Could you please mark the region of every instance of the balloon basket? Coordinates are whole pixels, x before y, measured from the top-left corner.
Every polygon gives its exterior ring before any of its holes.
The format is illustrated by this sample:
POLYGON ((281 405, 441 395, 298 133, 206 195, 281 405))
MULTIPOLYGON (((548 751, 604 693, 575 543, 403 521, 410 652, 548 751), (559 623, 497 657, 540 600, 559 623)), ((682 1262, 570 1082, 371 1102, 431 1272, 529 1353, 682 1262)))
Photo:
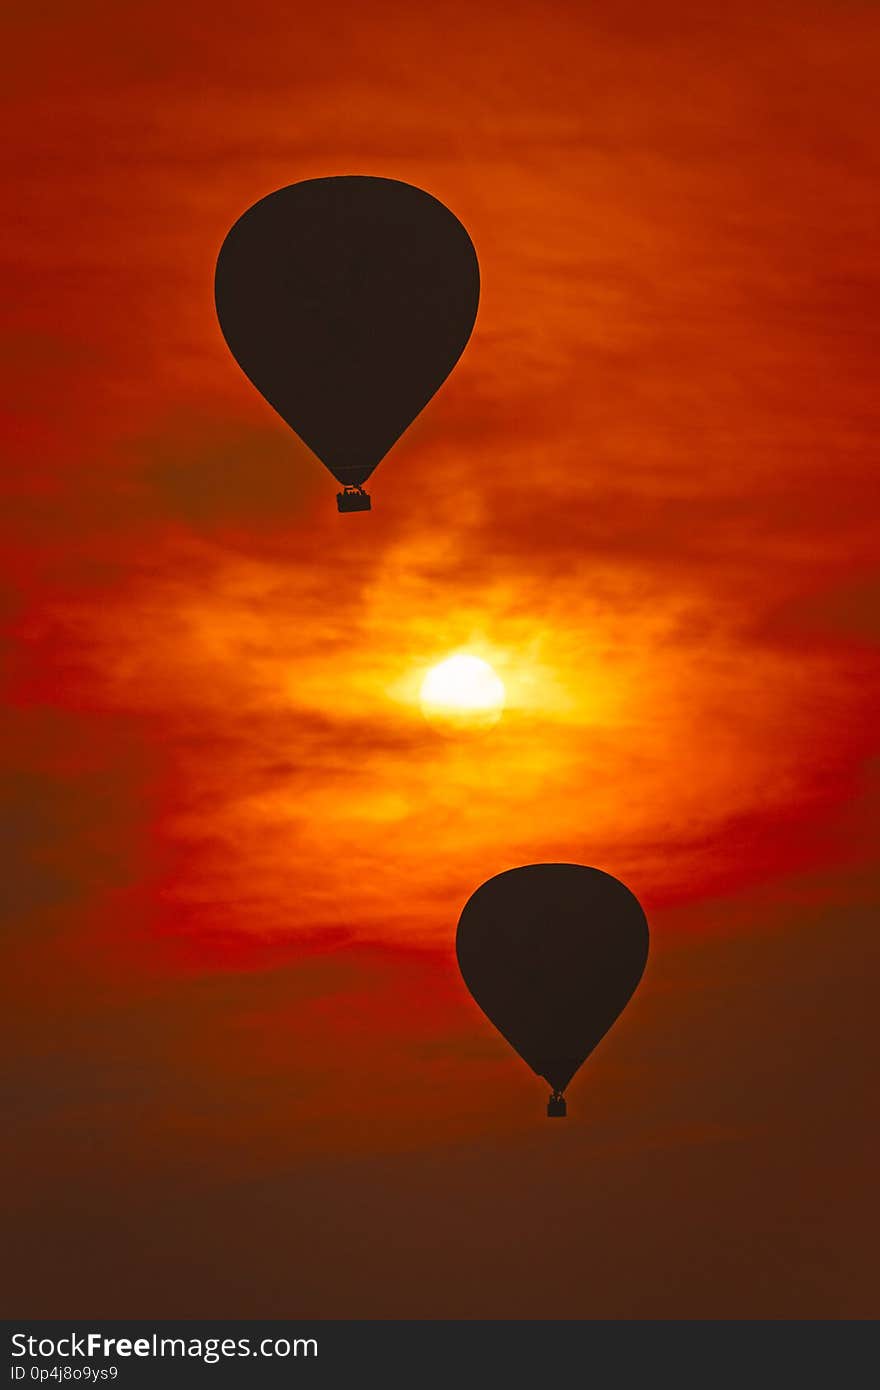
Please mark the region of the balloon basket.
POLYGON ((567 1114, 567 1108, 564 1096, 560 1093, 553 1093, 549 1098, 547 1106, 547 1116, 551 1118, 560 1117, 564 1118, 567 1114))
POLYGON ((340 513, 363 511, 371 511, 371 497, 361 488, 347 487, 337 494, 337 505, 340 513))

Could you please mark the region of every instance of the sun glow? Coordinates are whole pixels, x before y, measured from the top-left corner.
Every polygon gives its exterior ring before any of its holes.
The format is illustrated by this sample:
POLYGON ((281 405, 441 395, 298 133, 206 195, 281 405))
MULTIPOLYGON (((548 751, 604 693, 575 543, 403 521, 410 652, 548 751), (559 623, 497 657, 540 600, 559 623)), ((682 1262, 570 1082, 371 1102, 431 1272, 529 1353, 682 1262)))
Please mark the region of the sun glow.
POLYGON ((492 727, 501 716, 505 702, 505 687, 498 675, 486 661, 473 655, 457 654, 431 668, 425 675, 420 692, 420 705, 425 716, 431 723, 466 729, 492 727))

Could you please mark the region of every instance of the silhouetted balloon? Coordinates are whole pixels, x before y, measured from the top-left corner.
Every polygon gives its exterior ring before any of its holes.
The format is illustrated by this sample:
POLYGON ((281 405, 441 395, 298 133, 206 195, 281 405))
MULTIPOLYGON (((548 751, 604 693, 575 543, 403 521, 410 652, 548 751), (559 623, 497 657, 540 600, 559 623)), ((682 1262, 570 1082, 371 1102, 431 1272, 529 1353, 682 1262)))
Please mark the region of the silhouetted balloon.
POLYGON ((637 899, 619 880, 597 869, 573 864, 536 864, 508 870, 485 882, 466 903, 458 924, 456 950, 463 979, 479 1006, 525 1062, 554 1088, 547 1114, 565 1115, 563 1093, 573 1075, 619 1016, 639 983, 648 955, 648 925, 637 899))
POLYGON ((342 176, 302 181, 274 192, 250 207, 229 230, 217 260, 214 295, 221 329, 234 358, 258 390, 350 493, 339 494, 341 511, 370 509, 362 484, 448 376, 464 349, 473 328, 479 297, 479 268, 473 244, 459 220, 433 196, 402 181, 364 176, 342 176))

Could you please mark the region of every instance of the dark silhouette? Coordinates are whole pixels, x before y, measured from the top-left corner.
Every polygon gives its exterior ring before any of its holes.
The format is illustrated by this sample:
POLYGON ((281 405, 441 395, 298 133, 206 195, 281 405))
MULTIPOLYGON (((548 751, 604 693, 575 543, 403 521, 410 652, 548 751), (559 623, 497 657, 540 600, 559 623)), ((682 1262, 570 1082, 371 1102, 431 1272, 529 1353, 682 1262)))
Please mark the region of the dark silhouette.
POLYGON ((569 864, 537 864, 512 869, 488 880, 469 899, 459 919, 456 943, 458 962, 467 987, 487 1016, 528 1065, 554 1088, 546 1110, 549 1117, 564 1117, 567 1111, 563 1092, 578 1068, 613 1024, 635 991, 647 961, 649 935, 645 916, 636 898, 619 880, 595 868, 569 864))
POLYGON ((567 1107, 563 1092, 554 1090, 548 1100, 547 1109, 547 1113, 548 1117, 566 1117, 567 1113, 567 1107))
POLYGON ((363 483, 445 380, 465 348, 475 321, 479 296, 479 269, 475 250, 464 227, 442 203, 422 190, 395 180, 360 175, 307 180, 278 190, 251 206, 230 229, 217 260, 214 295, 222 331, 233 356, 258 390, 344 486, 337 498, 340 511, 370 510, 363 483))
POLYGON ((339 512, 349 512, 371 510, 371 500, 369 495, 362 487, 346 486, 341 492, 337 493, 337 504, 339 512))

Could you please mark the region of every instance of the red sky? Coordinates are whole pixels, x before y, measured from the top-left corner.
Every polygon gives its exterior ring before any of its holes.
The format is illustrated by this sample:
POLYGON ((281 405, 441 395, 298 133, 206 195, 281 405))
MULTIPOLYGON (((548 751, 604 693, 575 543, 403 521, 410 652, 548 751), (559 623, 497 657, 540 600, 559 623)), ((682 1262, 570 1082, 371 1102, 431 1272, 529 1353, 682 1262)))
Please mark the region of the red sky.
POLYGON ((463 4, 75 3, 21 7, 5 18, 6 186, 17 190, 0 238, 4 271, 6 688, 4 825, 11 841, 6 1026, 10 1033, 10 1313, 49 1316, 863 1317, 878 1313, 873 1267, 876 753, 877 146, 875 5, 749 3, 724 16, 699 4, 463 4), (298 179, 347 172, 399 177, 432 191, 465 222, 481 259, 482 301, 473 340, 449 382, 374 475, 370 516, 339 517, 331 479, 256 394, 227 353, 212 308, 213 261, 228 227, 258 196, 298 179), (572 1085, 567 1125, 546 1125, 543 1087, 494 1033, 460 984, 451 947, 462 903, 493 872, 538 859, 592 863, 624 879, 648 911, 653 955, 634 1003, 572 1085), (508 686, 505 718, 481 737, 446 738, 424 722, 415 695, 426 668, 461 649, 490 659, 508 686))

